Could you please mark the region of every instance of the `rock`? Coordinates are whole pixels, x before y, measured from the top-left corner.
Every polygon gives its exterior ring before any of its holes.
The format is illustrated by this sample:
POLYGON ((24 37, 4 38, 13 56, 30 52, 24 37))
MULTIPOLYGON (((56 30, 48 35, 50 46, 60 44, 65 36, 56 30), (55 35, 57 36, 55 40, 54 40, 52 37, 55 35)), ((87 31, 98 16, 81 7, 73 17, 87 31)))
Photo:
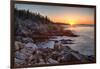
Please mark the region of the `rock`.
POLYGON ((91 55, 87 57, 88 61, 91 62, 96 62, 95 59, 96 59, 94 55, 91 55))
POLYGON ((38 59, 37 55, 30 55, 28 59, 28 64, 34 64, 39 63, 39 59, 38 59))
POLYGON ((79 36, 75 34, 70 30, 65 30, 67 31, 63 31, 63 35, 64 35, 71 37, 77 37, 79 36))
POLYGON ((60 55, 59 54, 59 52, 55 51, 53 52, 52 53, 51 58, 55 60, 59 60, 58 59, 60 55))
POLYGON ((37 64, 46 64, 43 59, 38 59, 41 61, 37 64))
POLYGON ((43 54, 43 52, 39 50, 38 51, 37 49, 36 54, 41 55, 39 54, 43 54))
POLYGON ((25 62, 27 61, 19 59, 15 58, 15 62, 16 66, 20 66, 27 63, 25 62))
POLYGON ((26 54, 23 53, 19 51, 16 51, 15 54, 15 62, 16 66, 21 66, 26 64, 27 62, 26 61, 27 57, 26 54))
POLYGON ((38 47, 36 46, 37 45, 31 42, 30 42, 26 44, 25 47, 26 48, 28 52, 32 53, 38 49, 38 47))
POLYGON ((58 64, 59 62, 51 58, 49 58, 48 61, 50 64, 58 64))
POLYGON ((55 41, 54 48, 54 50, 59 51, 60 51, 62 46, 61 42, 57 41, 55 41))
POLYGON ((29 32, 24 29, 21 29, 21 32, 23 36, 27 36, 29 32))
POLYGON ((36 57, 37 59, 36 55, 34 55, 30 54, 27 60, 28 64, 32 64, 36 63, 36 57))
POLYGON ((15 53, 15 57, 18 59, 25 60, 27 57, 25 54, 19 51, 16 51, 15 53))
POLYGON ((29 42, 33 42, 32 38, 26 37, 28 38, 22 38, 23 42, 28 43, 29 42))
POLYGON ((20 41, 21 42, 22 40, 22 36, 17 36, 15 37, 16 41, 20 41))
POLYGON ((19 51, 25 54, 27 53, 27 49, 25 48, 24 48, 19 51))
POLYGON ((63 40, 65 39, 61 40, 61 43, 64 44, 75 44, 72 42, 74 41, 69 39, 67 40, 63 40))
POLYGON ((19 42, 20 41, 15 41, 15 50, 19 50, 23 48, 24 47, 23 43, 19 42))

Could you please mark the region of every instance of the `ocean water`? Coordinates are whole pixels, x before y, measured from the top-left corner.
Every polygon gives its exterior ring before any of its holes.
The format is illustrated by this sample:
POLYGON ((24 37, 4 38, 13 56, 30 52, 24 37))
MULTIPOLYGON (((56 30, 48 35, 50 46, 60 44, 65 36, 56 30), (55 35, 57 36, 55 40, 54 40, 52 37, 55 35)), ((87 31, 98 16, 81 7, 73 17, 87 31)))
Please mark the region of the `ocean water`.
MULTIPOLYGON (((94 36, 94 26, 80 26, 82 27, 78 26, 76 27, 70 27, 65 29, 69 29, 73 31, 72 32, 78 35, 81 35, 78 37, 72 37, 74 38, 69 37, 69 38, 74 40, 75 44, 71 45, 69 45, 71 48, 75 50, 80 52, 81 54, 88 55, 94 55, 95 50, 95 46, 94 41, 95 41, 94 36)), ((68 38, 67 36, 66 38, 68 38)))

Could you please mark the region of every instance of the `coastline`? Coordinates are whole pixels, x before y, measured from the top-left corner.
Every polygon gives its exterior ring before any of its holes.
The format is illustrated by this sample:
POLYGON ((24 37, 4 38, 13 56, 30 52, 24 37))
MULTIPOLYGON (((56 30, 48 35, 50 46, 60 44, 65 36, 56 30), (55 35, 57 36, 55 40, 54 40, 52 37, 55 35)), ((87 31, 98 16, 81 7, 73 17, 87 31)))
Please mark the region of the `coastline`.
MULTIPOLYGON (((61 42, 61 46, 62 45, 60 49, 59 49, 60 51, 55 50, 57 49, 46 47, 42 47, 45 46, 45 42, 48 43, 48 42, 51 37, 50 37, 43 39, 43 37, 41 37, 40 41, 39 39, 38 41, 39 37, 34 40, 32 38, 28 37, 29 38, 23 37, 20 43, 20 38, 19 41, 16 41, 15 42, 15 46, 16 48, 15 55, 18 57, 21 58, 22 55, 21 54, 25 55, 24 56, 23 58, 25 59, 24 62, 21 62, 21 59, 19 63, 19 60, 15 60, 15 67, 26 66, 34 65, 38 65, 47 64, 47 65, 52 64, 78 64, 87 63, 91 63, 95 62, 95 57, 91 55, 92 56, 87 56, 79 53, 79 52, 74 50, 69 46, 63 46, 61 42), (29 50, 29 52, 31 51, 32 53, 28 53, 28 55, 31 57, 29 58, 28 59, 26 54, 29 50), (34 49, 31 50, 27 48, 31 47, 34 49), (18 56, 16 54, 16 53, 17 52, 19 52, 18 54, 20 55, 18 56), (34 59, 35 61, 33 62, 32 60, 34 59), (27 63, 26 61, 27 58, 27 63), (19 51, 21 51, 20 53, 19 51), (36 52, 34 53, 32 52, 36 52), (16 43, 17 42, 17 45, 16 43), (27 44, 27 47, 26 46, 27 44), (20 64, 21 63, 23 64, 20 64)), ((59 40, 57 41, 67 42, 66 44, 68 44, 68 40, 69 41, 73 43, 74 41, 71 39, 67 39, 65 40, 59 40)), ((55 38, 54 36, 53 38, 55 38)), ((55 39, 54 41, 56 41, 55 39)))

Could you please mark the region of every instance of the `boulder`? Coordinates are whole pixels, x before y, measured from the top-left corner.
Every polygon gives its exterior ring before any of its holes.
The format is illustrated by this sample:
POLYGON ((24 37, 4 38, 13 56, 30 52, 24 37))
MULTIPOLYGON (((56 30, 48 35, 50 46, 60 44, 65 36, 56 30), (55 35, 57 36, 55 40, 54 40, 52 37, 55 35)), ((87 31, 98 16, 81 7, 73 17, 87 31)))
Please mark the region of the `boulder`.
POLYGON ((17 51, 15 53, 15 57, 18 59, 25 60, 27 57, 23 52, 17 51))
POLYGON ((24 46, 24 44, 18 41, 15 41, 15 50, 19 50, 23 48, 24 46))
POLYGON ((25 62, 27 61, 15 58, 14 61, 15 59, 15 63, 17 67, 22 65, 27 63, 25 62))
POLYGON ((27 56, 23 53, 19 51, 16 51, 15 54, 15 62, 16 66, 19 66, 24 65, 28 62, 26 62, 27 56))
POLYGON ((48 61, 50 64, 58 64, 59 62, 51 58, 49 58, 48 61))
POLYGON ((32 53, 38 49, 37 45, 31 42, 30 42, 26 44, 25 47, 26 48, 28 52, 32 53))

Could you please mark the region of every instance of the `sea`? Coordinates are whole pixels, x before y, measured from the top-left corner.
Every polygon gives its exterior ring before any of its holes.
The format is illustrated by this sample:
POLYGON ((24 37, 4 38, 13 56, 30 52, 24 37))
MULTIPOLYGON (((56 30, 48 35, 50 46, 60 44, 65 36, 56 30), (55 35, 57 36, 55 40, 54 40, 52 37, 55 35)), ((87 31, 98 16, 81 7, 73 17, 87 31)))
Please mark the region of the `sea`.
MULTIPOLYGON (((95 55, 95 32, 94 28, 95 30, 94 26, 78 26, 74 27, 69 27, 68 29, 72 30, 72 32, 80 36, 78 37, 74 37, 76 38, 69 37, 74 40, 75 40, 75 44, 69 46, 71 47, 71 48, 75 50, 80 52, 81 54, 88 55, 95 55)), ((67 28, 66 27, 66 29, 67 29, 67 28)))

